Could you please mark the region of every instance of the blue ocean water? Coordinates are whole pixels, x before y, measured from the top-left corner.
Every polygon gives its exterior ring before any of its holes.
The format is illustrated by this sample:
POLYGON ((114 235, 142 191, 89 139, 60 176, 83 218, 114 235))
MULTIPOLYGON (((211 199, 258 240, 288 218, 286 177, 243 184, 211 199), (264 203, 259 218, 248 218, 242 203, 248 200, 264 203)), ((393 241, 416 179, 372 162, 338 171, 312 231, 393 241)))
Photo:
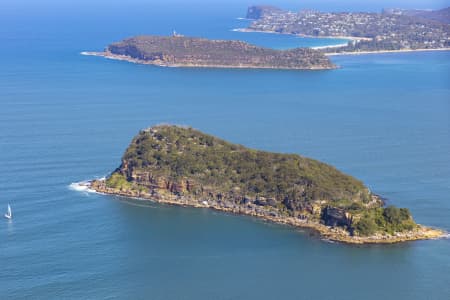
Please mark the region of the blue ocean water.
POLYGON ((82 50, 99 50, 109 43, 137 33, 168 34, 173 29, 185 34, 215 38, 243 39, 268 47, 318 46, 331 41, 252 33, 248 34, 230 31, 246 22, 235 18, 244 14, 234 6, 229 10, 153 7, 127 7, 128 16, 120 18, 120 8, 106 6, 101 14, 87 9, 81 13, 46 11, 32 16, 9 10, 0 19, 0 210, 12 203, 14 221, 0 221, 0 298, 15 299, 299 299, 445 299, 449 296, 450 239, 424 241, 388 246, 353 246, 324 242, 307 232, 246 217, 230 215, 199 209, 173 207, 146 202, 80 192, 69 188, 70 183, 106 175, 119 165, 122 153, 139 129, 159 123, 186 124, 237 143, 264 150, 301 154, 328 162, 361 179, 374 191, 388 198, 389 203, 410 208, 417 222, 450 230, 450 52, 439 52, 343 56, 332 58, 342 69, 312 72, 266 70, 235 70, 159 68, 78 55, 82 50))

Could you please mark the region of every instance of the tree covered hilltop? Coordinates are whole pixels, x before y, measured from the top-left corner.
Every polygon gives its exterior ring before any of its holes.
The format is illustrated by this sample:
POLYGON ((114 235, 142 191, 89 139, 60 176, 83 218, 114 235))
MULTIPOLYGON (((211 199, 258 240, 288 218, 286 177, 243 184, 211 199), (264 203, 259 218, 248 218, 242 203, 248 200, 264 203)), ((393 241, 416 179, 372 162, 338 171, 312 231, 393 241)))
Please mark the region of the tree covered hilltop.
POLYGON ((168 125, 158 125, 142 131, 134 138, 123 156, 121 165, 105 180, 95 180, 90 183, 92 189, 102 193, 144 198, 165 203, 198 207, 206 207, 234 213, 250 215, 281 223, 297 226, 313 228, 329 239, 353 243, 387 243, 441 236, 442 232, 421 226, 414 222, 408 209, 391 206, 386 207, 379 197, 373 194, 358 180, 341 172, 327 164, 295 154, 283 154, 254 150, 237 144, 233 144, 191 128, 168 125))
POLYGON ((380 13, 358 12, 323 12, 312 10, 303 10, 298 12, 286 11, 270 6, 250 6, 247 11, 247 17, 254 20, 246 30, 272 32, 317 37, 348 37, 353 39, 348 44, 341 47, 331 47, 321 50, 328 53, 369 52, 427 49, 450 49, 450 8, 434 11, 391 9, 385 9, 380 13))
POLYGON ((191 67, 249 68, 292 69, 306 70, 323 69, 332 69, 337 68, 324 54, 316 50, 304 48, 299 48, 287 50, 277 50, 255 46, 245 42, 233 40, 212 40, 201 38, 187 37, 176 34, 172 36, 153 36, 149 35, 132 37, 110 45, 102 52, 83 52, 89 54, 130 61, 138 63, 166 66, 191 67))

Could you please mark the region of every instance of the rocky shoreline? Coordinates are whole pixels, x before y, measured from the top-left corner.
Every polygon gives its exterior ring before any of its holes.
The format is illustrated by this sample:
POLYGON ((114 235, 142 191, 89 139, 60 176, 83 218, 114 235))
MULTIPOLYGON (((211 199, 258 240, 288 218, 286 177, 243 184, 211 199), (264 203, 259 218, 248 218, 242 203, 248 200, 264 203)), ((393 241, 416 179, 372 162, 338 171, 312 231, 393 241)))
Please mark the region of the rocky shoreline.
POLYGON ((165 204, 180 206, 202 208, 207 208, 228 213, 251 216, 275 223, 288 225, 299 228, 304 228, 312 230, 318 233, 323 239, 350 244, 390 244, 410 241, 421 240, 436 239, 445 237, 447 233, 441 230, 419 225, 416 229, 407 232, 397 233, 393 235, 383 234, 378 234, 371 236, 364 237, 360 236, 353 236, 343 229, 336 227, 327 226, 318 222, 318 221, 293 217, 272 215, 269 211, 258 211, 250 210, 243 206, 228 207, 222 206, 214 201, 210 201, 181 196, 175 194, 164 192, 154 194, 150 194, 142 191, 138 192, 134 190, 120 190, 108 187, 104 178, 83 183, 83 187, 87 190, 94 191, 98 193, 125 197, 142 199, 165 204))
POLYGON ((174 67, 197 68, 216 68, 239 69, 262 69, 285 70, 312 70, 310 71, 319 70, 326 70, 335 69, 339 68, 336 66, 328 68, 318 67, 320 66, 306 67, 291 67, 269 66, 264 66, 247 64, 233 65, 207 64, 186 63, 182 64, 168 63, 160 61, 153 61, 134 58, 130 56, 126 55, 120 55, 112 53, 108 51, 98 52, 88 51, 84 51, 79 54, 87 56, 96 56, 114 60, 126 61, 132 63, 139 64, 152 65, 162 67, 174 67))

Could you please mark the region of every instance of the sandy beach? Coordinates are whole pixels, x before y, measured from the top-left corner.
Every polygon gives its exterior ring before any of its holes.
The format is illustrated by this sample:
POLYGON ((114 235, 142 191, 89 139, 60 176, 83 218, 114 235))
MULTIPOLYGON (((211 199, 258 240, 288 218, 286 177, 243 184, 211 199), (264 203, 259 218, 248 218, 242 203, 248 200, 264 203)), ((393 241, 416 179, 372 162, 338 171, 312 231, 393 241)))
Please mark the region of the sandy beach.
POLYGON ((311 47, 311 49, 317 50, 333 48, 339 48, 347 46, 347 43, 343 43, 341 44, 333 45, 329 45, 321 46, 311 47))
MULTIPOLYGON (((246 28, 234 28, 236 29, 232 29, 232 31, 239 32, 253 32, 262 33, 275 34, 290 35, 300 37, 309 38, 313 38, 334 39, 343 39, 351 41, 351 40, 355 40, 357 41, 362 40, 366 40, 370 41, 372 39, 370 38, 361 37, 345 36, 314 36, 302 34, 282 33, 274 31, 269 31, 257 30, 246 28)), ((327 46, 322 46, 325 47, 327 46)))

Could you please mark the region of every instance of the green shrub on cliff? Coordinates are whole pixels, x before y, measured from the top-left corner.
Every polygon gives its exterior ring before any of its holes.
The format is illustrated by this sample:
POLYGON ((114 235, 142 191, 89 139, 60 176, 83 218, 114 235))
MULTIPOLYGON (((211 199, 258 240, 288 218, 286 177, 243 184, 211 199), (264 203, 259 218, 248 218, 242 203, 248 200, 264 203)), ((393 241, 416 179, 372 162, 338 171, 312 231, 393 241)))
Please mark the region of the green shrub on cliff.
POLYGON ((132 185, 122 174, 117 173, 113 173, 110 177, 107 178, 106 182, 106 186, 111 188, 120 189, 131 189, 132 185))
POLYGON ((398 208, 394 206, 387 206, 389 207, 371 209, 364 211, 359 221, 354 224, 354 228, 358 235, 365 236, 374 234, 376 232, 386 232, 391 234, 398 232, 413 230, 417 225, 414 221, 408 209, 404 208, 398 208))
POLYGON ((359 235, 364 236, 369 236, 375 233, 379 228, 374 219, 370 214, 364 214, 363 218, 356 224, 355 229, 358 233, 359 235))

